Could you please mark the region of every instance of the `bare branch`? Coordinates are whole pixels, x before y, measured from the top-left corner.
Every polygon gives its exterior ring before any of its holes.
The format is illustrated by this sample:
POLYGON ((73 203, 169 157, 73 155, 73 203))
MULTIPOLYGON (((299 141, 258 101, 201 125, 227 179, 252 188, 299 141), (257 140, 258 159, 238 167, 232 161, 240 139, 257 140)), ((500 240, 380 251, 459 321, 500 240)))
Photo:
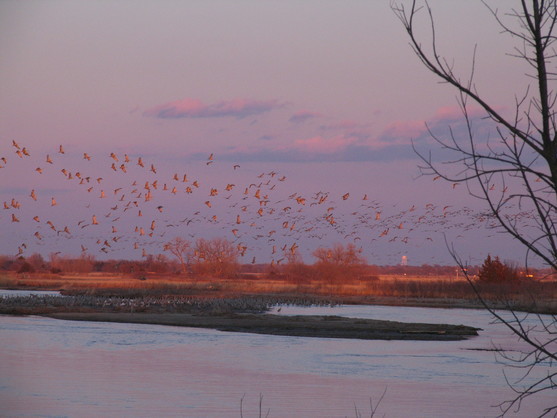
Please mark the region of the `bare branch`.
MULTIPOLYGON (((431 8, 426 1, 421 6, 414 0, 409 7, 396 3, 391 6, 408 34, 411 48, 425 67, 442 81, 456 89, 462 116, 462 129, 456 130, 451 126, 442 134, 426 125, 438 152, 422 151, 413 141, 412 146, 422 163, 418 166, 422 175, 433 175, 453 184, 465 183, 469 194, 485 203, 489 211, 489 218, 495 220, 497 229, 516 239, 525 248, 525 265, 533 255, 557 272, 557 157, 557 126, 555 106, 557 95, 551 82, 557 80, 554 62, 557 53, 553 47, 556 37, 554 33, 557 22, 557 0, 519 0, 519 6, 503 14, 484 3, 501 29, 501 34, 510 36, 519 42, 509 54, 528 64, 533 72, 524 75, 532 82, 524 92, 516 97, 513 116, 506 117, 498 111, 498 106, 487 102, 474 84, 477 44, 474 48, 469 76, 464 82, 457 76, 453 64, 439 53, 437 45, 437 33, 431 8), (428 29, 431 40, 427 49, 417 38, 417 18, 422 10, 426 11, 428 29), (487 119, 472 115, 469 110, 469 102, 476 104, 486 113, 487 119)), ((506 380, 516 393, 515 398, 500 405, 503 414, 519 408, 525 399, 545 390, 557 388, 556 373, 548 368, 557 361, 557 322, 538 315, 536 325, 528 325, 526 317, 519 316, 508 302, 509 317, 496 310, 486 302, 476 284, 469 276, 464 264, 453 247, 447 243, 450 253, 461 269, 481 304, 529 348, 523 352, 501 351, 501 357, 513 366, 525 371, 517 381, 506 380), (534 370, 549 370, 545 376, 526 386, 522 385, 534 370)), ((544 409, 543 416, 556 411, 557 405, 544 409)))

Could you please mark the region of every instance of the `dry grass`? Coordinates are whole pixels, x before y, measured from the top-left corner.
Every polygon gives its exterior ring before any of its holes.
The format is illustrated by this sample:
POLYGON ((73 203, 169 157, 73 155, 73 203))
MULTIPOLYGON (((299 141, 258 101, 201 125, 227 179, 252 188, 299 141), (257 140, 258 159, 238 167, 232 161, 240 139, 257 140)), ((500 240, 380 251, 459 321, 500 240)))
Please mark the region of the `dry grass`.
MULTIPOLYGON (((233 279, 217 279, 205 277, 154 274, 138 277, 129 275, 97 273, 83 274, 27 274, 5 273, 0 276, 0 287, 11 289, 30 289, 59 290, 66 294, 76 294, 133 297, 170 295, 175 296, 181 295, 203 297, 231 297, 243 295, 289 295, 327 297, 357 303, 376 303, 378 298, 390 298, 390 300, 430 300, 460 301, 459 305, 478 306, 477 298, 469 284, 463 279, 458 280, 454 277, 423 278, 415 276, 385 276, 373 279, 367 278, 355 278, 334 282, 311 279, 300 281, 288 280, 283 277, 261 274, 242 275, 233 279)), ((557 282, 534 282, 525 284, 509 286, 495 285, 482 287, 482 294, 488 300, 501 307, 511 306, 517 309, 549 313, 557 313, 557 282)))

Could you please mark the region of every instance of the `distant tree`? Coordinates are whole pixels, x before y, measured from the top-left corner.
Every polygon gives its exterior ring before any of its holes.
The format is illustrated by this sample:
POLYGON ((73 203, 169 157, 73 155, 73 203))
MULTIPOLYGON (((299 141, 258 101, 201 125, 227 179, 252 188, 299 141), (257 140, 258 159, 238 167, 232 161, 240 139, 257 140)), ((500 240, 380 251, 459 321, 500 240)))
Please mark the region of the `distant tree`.
POLYGON ((27 273, 31 273, 35 272, 35 269, 32 264, 25 260, 23 260, 20 266, 17 271, 18 273, 22 274, 27 273))
POLYGON ((496 256, 493 260, 489 254, 481 266, 478 275, 478 281, 482 283, 502 284, 516 282, 519 278, 517 270, 500 261, 496 256))
POLYGON ((175 261, 171 261, 163 254, 159 254, 155 255, 149 254, 143 262, 146 270, 150 272, 159 273, 166 273, 171 269, 177 267, 176 263, 175 261))
POLYGON ((88 273, 92 271, 95 261, 93 256, 83 253, 79 257, 75 258, 68 256, 61 255, 58 253, 50 253, 50 271, 53 273, 69 272, 76 273, 88 273))
POLYGON ((352 266, 365 264, 365 261, 361 255, 361 250, 357 248, 354 244, 350 243, 345 246, 341 244, 336 244, 331 248, 325 248, 321 247, 316 249, 313 253, 314 257, 316 257, 319 263, 338 265, 343 266, 352 266))
POLYGON ((188 268, 190 264, 193 253, 190 242, 179 237, 177 237, 172 240, 166 243, 163 248, 164 250, 169 252, 177 258, 181 266, 182 271, 185 275, 188 273, 188 268))
POLYGON ((78 257, 73 260, 72 266, 71 270, 76 272, 83 273, 89 273, 93 271, 93 267, 95 263, 95 257, 90 254, 83 253, 78 257))
POLYGON ((200 238, 196 242, 192 257, 194 271, 200 274, 208 275, 216 277, 231 277, 236 275, 239 271, 240 265, 238 261, 239 253, 238 247, 225 238, 214 238, 209 240, 200 238))
MULTIPOLYGON (((464 134, 450 128, 444 136, 430 130, 430 135, 437 144, 438 153, 415 150, 422 161, 420 169, 424 175, 431 175, 451 183, 464 185, 470 194, 484 202, 499 228, 524 246, 526 267, 531 256, 535 256, 553 270, 553 275, 557 270, 557 230, 555 223, 557 216, 557 122, 555 82, 557 78, 555 67, 556 51, 557 0, 524 0, 506 3, 512 5, 503 13, 487 7, 504 35, 510 36, 518 42, 510 54, 528 65, 530 73, 526 74, 527 87, 516 95, 514 106, 508 114, 498 103, 492 103, 477 87, 474 82, 476 54, 472 57, 472 67, 468 77, 458 75, 452 60, 443 56, 439 50, 438 37, 432 11, 428 3, 415 0, 408 4, 394 3, 392 8, 407 32, 411 47, 424 66, 441 81, 456 90, 465 128, 464 134), (424 43, 418 38, 421 11, 425 11, 428 42, 424 43), (476 128, 479 121, 492 123, 492 133, 485 134, 476 128), (476 117, 472 105, 483 111, 483 119, 476 117)), ((515 385, 516 395, 513 400, 501 404, 503 414, 520 406, 525 399, 544 391, 557 389, 557 372, 551 366, 557 364, 557 320, 536 317, 537 326, 526 325, 523 317, 515 314, 509 319, 492 308, 483 298, 454 247, 449 247, 450 252, 486 309, 513 332, 530 349, 514 357, 508 353, 506 359, 525 369, 528 376, 534 367, 546 371, 545 376, 530 386, 515 385)), ((544 415, 554 414, 557 409, 557 402, 542 411, 544 415)))
POLYGON ((278 266, 280 273, 284 276, 287 281, 300 285, 306 283, 311 282, 315 275, 315 269, 307 265, 303 262, 303 258, 299 251, 284 250, 284 263, 278 266))
POLYGON ((0 255, 0 269, 2 270, 6 270, 6 271, 11 269, 15 261, 13 257, 2 255, 0 255))
POLYGON ((350 243, 345 246, 341 244, 336 244, 331 248, 319 247, 312 253, 317 260, 315 267, 319 276, 329 282, 336 282, 340 280, 348 281, 350 280, 359 279, 364 271, 365 265, 365 260, 361 255, 361 250, 357 248, 354 244, 350 243))
POLYGON ((41 254, 37 253, 33 253, 32 255, 27 258, 27 262, 33 266, 35 272, 36 271, 40 271, 45 269, 46 267, 46 263, 44 259, 41 254))
POLYGON ((55 274, 61 273, 63 271, 62 266, 62 259, 59 253, 50 253, 49 256, 49 261, 50 271, 55 274))

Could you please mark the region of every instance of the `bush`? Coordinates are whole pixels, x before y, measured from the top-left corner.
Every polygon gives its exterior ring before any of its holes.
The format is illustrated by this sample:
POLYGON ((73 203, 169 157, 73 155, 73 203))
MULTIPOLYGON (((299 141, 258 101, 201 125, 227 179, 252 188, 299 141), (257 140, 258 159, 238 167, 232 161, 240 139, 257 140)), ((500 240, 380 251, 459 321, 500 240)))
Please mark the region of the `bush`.
POLYGON ((493 260, 489 254, 480 269, 478 276, 478 281, 482 283, 494 283, 499 284, 510 283, 514 283, 519 280, 519 276, 517 269, 501 262, 497 256, 493 260))
POLYGON ((32 273, 35 271, 34 267, 28 262, 26 261, 22 263, 17 272, 20 273, 32 273))
POLYGON ((317 276, 322 280, 331 284, 345 282, 353 282, 360 279, 365 272, 366 268, 365 260, 361 255, 361 250, 356 248, 352 243, 345 246, 341 244, 337 244, 330 248, 321 247, 315 250, 313 254, 317 261, 314 266, 317 276))
POLYGON ((215 238, 210 240, 200 239, 197 240, 193 255, 193 263, 192 268, 195 273, 202 275, 220 278, 228 278, 235 277, 239 271, 239 265, 238 260, 239 250, 233 243, 224 238, 215 238))

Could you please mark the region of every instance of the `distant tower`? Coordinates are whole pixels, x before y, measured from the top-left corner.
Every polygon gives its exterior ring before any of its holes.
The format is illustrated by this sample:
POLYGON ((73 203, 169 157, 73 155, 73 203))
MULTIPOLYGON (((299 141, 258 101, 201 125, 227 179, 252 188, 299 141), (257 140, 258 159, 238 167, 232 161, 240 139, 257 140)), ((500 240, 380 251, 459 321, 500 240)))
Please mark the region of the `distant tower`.
POLYGON ((403 255, 401 261, 401 266, 407 266, 408 262, 407 256, 405 255, 403 255))

